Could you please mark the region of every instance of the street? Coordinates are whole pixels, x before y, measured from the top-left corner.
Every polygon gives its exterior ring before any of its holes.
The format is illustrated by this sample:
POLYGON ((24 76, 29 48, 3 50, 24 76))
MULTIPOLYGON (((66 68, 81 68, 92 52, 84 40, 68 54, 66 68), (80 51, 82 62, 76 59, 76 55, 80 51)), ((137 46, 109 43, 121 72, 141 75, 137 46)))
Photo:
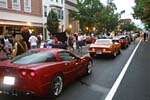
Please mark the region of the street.
POLYGON ((127 71, 122 82, 119 87, 114 96, 112 100, 150 100, 150 90, 149 88, 150 80, 148 76, 150 76, 149 70, 150 70, 149 66, 150 52, 149 54, 150 46, 150 42, 145 42, 143 40, 139 47, 132 61, 131 62, 130 66, 129 66, 127 71))
MULTIPOLYGON (((63 93, 58 97, 54 99, 57 100, 104 100, 117 78, 131 54, 136 46, 136 45, 138 42, 135 44, 131 43, 128 48, 124 49, 121 50, 121 54, 119 54, 116 58, 112 58, 108 56, 99 56, 94 58, 94 64, 93 71, 92 75, 88 76, 86 76, 81 79, 76 80, 76 81, 64 89, 63 93)), ((3 100, 23 100, 26 98, 24 97, 17 97, 5 96, 1 96, 0 99, 3 100)), ((79 54, 76 50, 74 53, 80 56, 83 55, 87 54, 87 47, 84 47, 81 53, 80 51, 79 54)), ((39 100, 47 100, 50 98, 42 98, 39 100)), ((34 98, 30 97, 28 99, 32 100, 34 98)), ((116 100, 115 98, 114 100, 116 100)), ((118 100, 120 100, 119 98, 118 100)))

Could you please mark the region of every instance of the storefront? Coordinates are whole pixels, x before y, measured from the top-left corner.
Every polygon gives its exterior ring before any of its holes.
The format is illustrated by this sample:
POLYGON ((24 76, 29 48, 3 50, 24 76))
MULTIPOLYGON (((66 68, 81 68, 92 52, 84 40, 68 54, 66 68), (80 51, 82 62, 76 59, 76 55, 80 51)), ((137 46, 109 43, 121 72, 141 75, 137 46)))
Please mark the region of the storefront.
POLYGON ((0 35, 10 34, 15 31, 21 31, 28 30, 29 31, 30 29, 30 32, 33 31, 38 34, 39 33, 43 33, 43 24, 41 23, 27 22, 18 21, 4 20, 0 20, 0 35))

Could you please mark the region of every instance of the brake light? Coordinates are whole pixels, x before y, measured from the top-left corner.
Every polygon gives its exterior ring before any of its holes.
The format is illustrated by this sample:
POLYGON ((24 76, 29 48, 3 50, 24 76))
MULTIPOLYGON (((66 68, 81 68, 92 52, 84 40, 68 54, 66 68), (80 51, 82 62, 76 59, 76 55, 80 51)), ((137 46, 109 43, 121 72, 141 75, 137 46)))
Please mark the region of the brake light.
POLYGON ((30 76, 33 77, 36 75, 35 72, 30 72, 30 76))
POLYGON ((24 76, 26 76, 27 75, 27 71, 21 71, 21 75, 24 76))
POLYGON ((92 51, 95 51, 95 48, 92 48, 92 51))
POLYGON ((27 71, 23 70, 22 72, 21 70, 21 74, 23 77, 28 76, 34 77, 36 75, 34 71, 27 71))
POLYGON ((103 49, 103 51, 106 51, 106 49, 103 49))

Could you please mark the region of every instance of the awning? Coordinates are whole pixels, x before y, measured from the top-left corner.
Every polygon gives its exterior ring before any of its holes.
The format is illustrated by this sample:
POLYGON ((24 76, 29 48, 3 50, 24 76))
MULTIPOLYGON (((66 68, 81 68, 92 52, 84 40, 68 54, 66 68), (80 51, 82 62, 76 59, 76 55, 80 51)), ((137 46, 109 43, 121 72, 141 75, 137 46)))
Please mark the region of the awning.
POLYGON ((43 27, 44 26, 43 23, 27 22, 20 21, 8 20, 4 20, 0 19, 0 25, 9 25, 22 26, 28 26, 39 27, 43 27))

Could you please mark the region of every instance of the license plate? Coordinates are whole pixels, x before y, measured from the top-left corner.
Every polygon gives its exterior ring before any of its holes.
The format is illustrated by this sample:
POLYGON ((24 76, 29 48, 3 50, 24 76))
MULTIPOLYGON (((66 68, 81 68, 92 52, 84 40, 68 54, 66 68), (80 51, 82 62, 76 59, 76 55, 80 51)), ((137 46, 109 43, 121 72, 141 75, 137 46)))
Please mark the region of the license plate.
POLYGON ((103 52, 100 51, 96 52, 96 54, 103 54, 101 53, 103 52))
POLYGON ((8 85, 14 85, 15 83, 15 77, 8 76, 4 76, 3 83, 3 84, 8 85))

